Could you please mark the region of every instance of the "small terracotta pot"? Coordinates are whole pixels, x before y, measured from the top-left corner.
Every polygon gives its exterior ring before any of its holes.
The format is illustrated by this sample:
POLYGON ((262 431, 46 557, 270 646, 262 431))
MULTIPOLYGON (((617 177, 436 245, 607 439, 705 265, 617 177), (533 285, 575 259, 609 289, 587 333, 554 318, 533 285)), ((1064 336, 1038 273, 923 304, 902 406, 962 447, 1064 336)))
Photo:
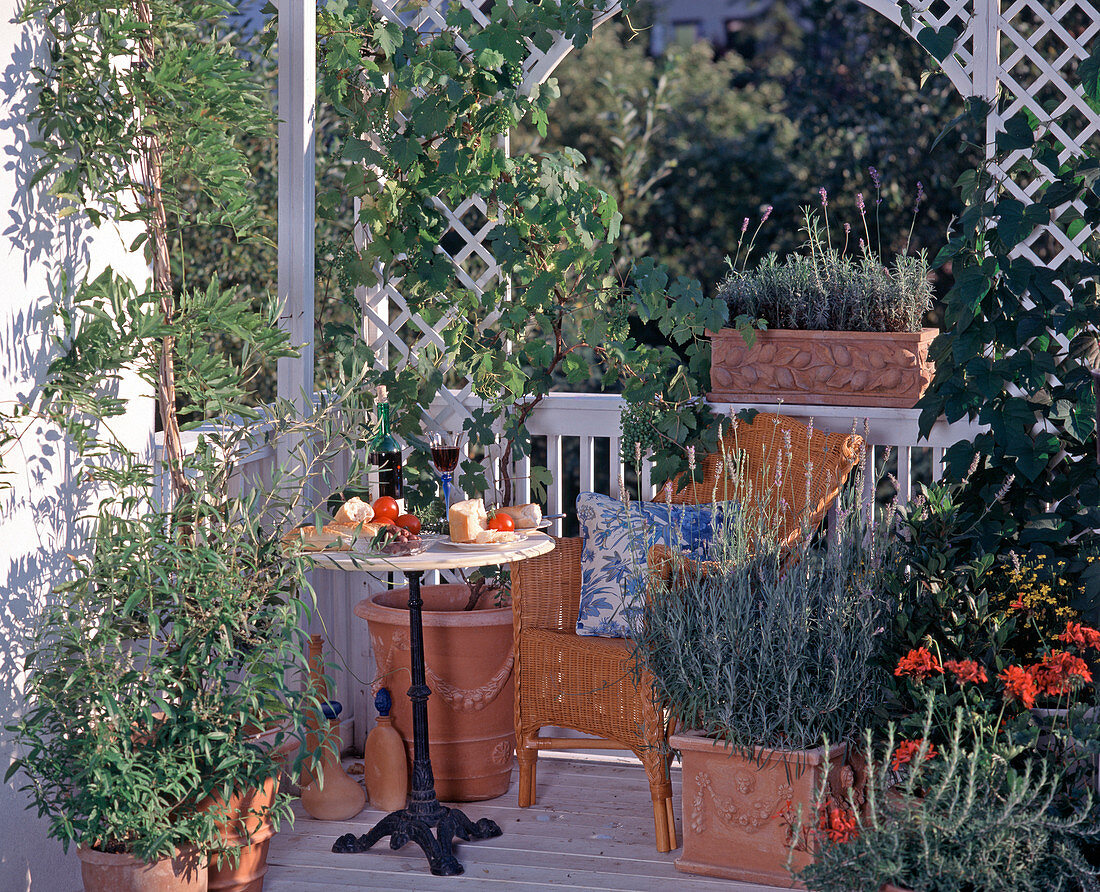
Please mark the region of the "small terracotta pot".
POLYGON ((211 854, 209 870, 209 890, 221 892, 261 892, 267 868, 267 857, 270 840, 275 832, 269 813, 274 804, 278 790, 276 778, 270 778, 260 790, 253 789, 232 796, 227 806, 221 807, 220 797, 212 798, 202 805, 226 814, 224 820, 219 821, 219 832, 226 849, 239 849, 239 859, 235 861, 230 855, 211 854))
MULTIPOLYGON (((482 598, 489 606, 464 611, 470 593, 466 585, 421 586, 427 684, 432 692, 428 701, 429 743, 437 796, 444 801, 479 801, 504 795, 510 784, 515 741, 514 726, 513 620, 511 606, 493 607, 491 594, 482 598)), ((379 593, 357 604, 354 613, 367 620, 378 673, 375 688, 386 687, 393 691, 393 723, 404 740, 410 765, 413 758, 412 709, 405 692, 411 683, 408 603, 408 588, 379 593)))
POLYGON ((208 892, 208 872, 206 863, 193 848, 182 849, 175 857, 147 863, 127 854, 110 854, 79 846, 77 853, 81 863, 81 874, 85 892, 208 892))
POLYGON ((724 329, 709 334, 712 344, 710 401, 714 402, 803 404, 913 408, 934 375, 934 366, 928 358, 929 347, 938 333, 936 329, 924 329, 920 332, 849 332, 772 329, 758 332, 751 348, 737 329, 724 329))
MULTIPOLYGON (((845 763, 847 747, 839 744, 827 753, 821 747, 809 750, 771 750, 757 747, 751 759, 701 732, 690 731, 670 737, 670 745, 682 753, 683 850, 674 865, 683 872, 783 887, 802 888, 787 869, 800 804, 803 816, 812 811, 827 759, 833 786, 851 786, 855 775, 845 763)), ((790 860, 792 870, 798 871, 812 862, 813 852, 797 845, 790 860)))

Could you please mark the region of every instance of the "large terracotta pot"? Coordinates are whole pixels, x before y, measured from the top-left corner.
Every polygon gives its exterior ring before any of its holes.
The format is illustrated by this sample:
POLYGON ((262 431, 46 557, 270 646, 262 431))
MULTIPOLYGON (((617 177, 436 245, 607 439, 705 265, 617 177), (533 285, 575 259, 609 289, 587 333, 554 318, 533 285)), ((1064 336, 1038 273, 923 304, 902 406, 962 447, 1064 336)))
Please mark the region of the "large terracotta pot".
POLYGON ((81 863, 81 874, 85 892, 208 892, 208 876, 206 859, 200 857, 194 849, 184 849, 175 857, 147 863, 127 854, 110 854, 79 846, 77 853, 81 863))
MULTIPOLYGON (((470 592, 466 585, 422 586, 426 679, 432 693, 428 701, 430 751, 437 795, 442 801, 475 801, 501 797, 509 788, 515 743, 513 712, 514 690, 511 607, 493 607, 492 594, 486 594, 476 610, 464 611, 470 592)), ((405 693, 411 683, 408 602, 407 587, 377 594, 357 604, 355 614, 367 620, 378 673, 375 688, 386 687, 392 691, 394 724, 404 740, 410 766, 413 756, 411 705, 405 693)))
POLYGON ((933 377, 934 366, 928 359, 928 349, 938 333, 934 328, 915 333, 842 332, 773 329, 757 332, 753 346, 748 346, 738 329, 725 329, 711 333, 711 402, 770 403, 781 400, 788 404, 913 408, 933 377))
MULTIPOLYGON (((682 798, 683 850, 674 866, 684 872, 783 887, 803 888, 793 880, 787 866, 800 804, 803 816, 810 816, 827 757, 836 790, 852 785, 852 770, 845 765, 846 745, 838 745, 826 753, 823 748, 792 751, 757 749, 752 759, 699 732, 690 731, 672 736, 669 744, 682 753, 682 798)), ((809 845, 796 846, 790 868, 800 870, 813 860, 809 845)))
MULTIPOLYGON (((235 862, 231 856, 211 854, 209 870, 209 889, 213 892, 261 892, 267 868, 267 858, 270 841, 275 832, 269 814, 278 792, 278 786, 274 777, 268 780, 260 790, 252 789, 232 796, 227 807, 218 807, 218 814, 224 813, 225 818, 219 822, 219 832, 225 847, 239 849, 239 857, 235 862)), ((212 799, 211 806, 221 801, 212 799)))

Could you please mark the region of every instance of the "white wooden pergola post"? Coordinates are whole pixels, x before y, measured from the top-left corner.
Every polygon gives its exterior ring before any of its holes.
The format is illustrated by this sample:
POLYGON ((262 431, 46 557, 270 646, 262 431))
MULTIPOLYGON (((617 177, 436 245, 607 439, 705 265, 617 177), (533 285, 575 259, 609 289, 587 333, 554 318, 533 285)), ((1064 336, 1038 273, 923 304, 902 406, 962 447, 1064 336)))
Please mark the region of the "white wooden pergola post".
POLYGON ((316 4, 310 0, 278 0, 278 101, 279 125, 278 154, 278 294, 282 310, 282 322, 293 344, 300 349, 300 357, 278 360, 278 397, 291 401, 302 415, 310 413, 314 386, 315 179, 316 41, 316 4))

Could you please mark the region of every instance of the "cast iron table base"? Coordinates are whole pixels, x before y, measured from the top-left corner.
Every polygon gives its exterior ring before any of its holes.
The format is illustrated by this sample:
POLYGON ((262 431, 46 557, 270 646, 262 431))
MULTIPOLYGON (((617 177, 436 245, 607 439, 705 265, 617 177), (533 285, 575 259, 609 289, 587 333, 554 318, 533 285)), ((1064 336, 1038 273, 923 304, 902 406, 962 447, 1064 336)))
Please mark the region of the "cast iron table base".
POLYGON ((425 852, 432 875, 449 876, 462 874, 465 870, 453 853, 453 840, 489 839, 499 836, 503 833, 494 821, 484 818, 474 823, 460 810, 442 806, 436 796, 428 742, 427 701, 431 692, 425 680, 420 584, 423 571, 408 571, 411 659, 412 685, 407 693, 412 704, 414 749, 412 784, 407 807, 386 816, 367 833, 357 837, 350 833, 339 837, 331 849, 335 853, 358 853, 366 851, 382 838, 389 835, 391 849, 399 849, 413 841, 425 852))

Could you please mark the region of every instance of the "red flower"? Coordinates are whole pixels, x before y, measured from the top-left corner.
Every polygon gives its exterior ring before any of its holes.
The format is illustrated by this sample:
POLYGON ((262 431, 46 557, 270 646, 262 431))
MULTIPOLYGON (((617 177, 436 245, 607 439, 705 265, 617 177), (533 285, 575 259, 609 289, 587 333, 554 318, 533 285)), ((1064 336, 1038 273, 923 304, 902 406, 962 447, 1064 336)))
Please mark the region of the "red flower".
MULTIPOLYGON (((920 750, 925 741, 921 738, 913 740, 901 740, 896 747, 891 762, 891 766, 895 771, 910 763, 920 750)), ((923 761, 936 757, 938 753, 930 743, 924 755, 923 761)))
POLYGON ((1039 690, 1050 696, 1057 696, 1071 693, 1092 680, 1091 672, 1084 660, 1065 651, 1058 651, 1048 655, 1038 664, 1030 669, 1039 690))
POLYGON ((919 682, 923 681, 928 675, 942 673, 943 670, 937 658, 923 646, 916 649, 910 650, 908 654, 900 659, 894 674, 899 677, 909 675, 919 682))
POLYGON ((1083 649, 1090 647, 1100 651, 1100 632, 1082 624, 1069 621, 1064 633, 1054 637, 1067 644, 1074 644, 1083 649))
POLYGON ((843 844, 859 835, 858 822, 850 810, 823 803, 820 809, 818 829, 826 835, 832 842, 843 844))
POLYGON ((1020 701, 1026 709, 1033 707, 1038 690, 1035 677, 1025 668, 1018 666, 1010 666, 998 676, 1005 684, 1005 694, 1013 699, 1020 701))
POLYGON ((985 668, 973 660, 950 660, 944 662, 943 666, 952 672, 960 686, 968 682, 979 683, 984 683, 988 681, 988 677, 985 668))

